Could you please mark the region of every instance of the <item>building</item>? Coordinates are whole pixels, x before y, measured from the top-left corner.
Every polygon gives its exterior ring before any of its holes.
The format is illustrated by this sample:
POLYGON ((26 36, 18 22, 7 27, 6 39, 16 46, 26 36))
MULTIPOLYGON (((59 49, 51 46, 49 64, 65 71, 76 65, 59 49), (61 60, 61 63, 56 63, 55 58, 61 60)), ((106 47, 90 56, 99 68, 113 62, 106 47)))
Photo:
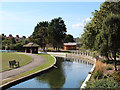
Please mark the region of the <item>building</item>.
POLYGON ((64 50, 76 50, 76 43, 64 43, 64 50))
POLYGON ((24 40, 26 38, 20 37, 18 36, 20 35, 16 35, 15 40, 17 42, 21 40, 24 40))
POLYGON ((16 43, 17 42, 18 42, 25 39, 27 38, 25 36, 19 37, 19 35, 16 35, 16 37, 12 36, 12 34, 9 34, 9 36, 6 36, 4 33, 0 35, 1 36, 5 37, 9 39, 10 39, 14 38, 16 43))
POLYGON ((38 53, 38 47, 40 46, 35 43, 31 42, 32 43, 29 43, 25 45, 22 46, 25 48, 25 53, 32 53, 30 54, 34 53, 38 53))
POLYGON ((13 37, 12 34, 9 34, 8 38, 11 39, 13 37))

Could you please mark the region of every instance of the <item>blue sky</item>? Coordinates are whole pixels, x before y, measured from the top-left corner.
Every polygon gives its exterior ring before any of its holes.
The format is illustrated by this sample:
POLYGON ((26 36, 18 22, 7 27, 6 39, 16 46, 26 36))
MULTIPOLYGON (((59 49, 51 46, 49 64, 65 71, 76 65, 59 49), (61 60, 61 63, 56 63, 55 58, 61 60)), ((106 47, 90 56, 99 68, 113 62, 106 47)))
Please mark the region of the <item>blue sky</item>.
POLYGON ((90 17, 92 17, 91 11, 92 12, 94 12, 94 10, 98 10, 102 2, 2 2, 1 5, 2 5, 0 10, 1 18, 0 16, 1 23, 2 29, 1 27, 2 32, 0 33, 3 33, 7 35, 12 34, 13 36, 17 35, 24 36, 30 36, 34 30, 34 28, 38 22, 43 21, 51 21, 51 19, 58 17, 62 17, 62 18, 65 22, 67 28, 67 32, 68 34, 72 34, 75 37, 80 37, 80 36, 83 32, 83 28, 86 22, 90 21, 90 17))

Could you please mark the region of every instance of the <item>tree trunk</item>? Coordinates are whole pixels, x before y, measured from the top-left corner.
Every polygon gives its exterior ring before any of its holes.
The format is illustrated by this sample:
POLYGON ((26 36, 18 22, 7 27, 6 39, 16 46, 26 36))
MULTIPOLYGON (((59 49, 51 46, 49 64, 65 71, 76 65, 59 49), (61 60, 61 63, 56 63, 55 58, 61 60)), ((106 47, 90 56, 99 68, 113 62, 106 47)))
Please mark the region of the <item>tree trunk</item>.
POLYGON ((56 46, 56 50, 57 52, 57 48, 56 46))
POLYGON ((53 46, 53 47, 55 51, 55 46, 53 46))
POLYGON ((115 71, 117 71, 117 67, 116 56, 116 52, 115 50, 113 56, 114 54, 114 65, 115 71))
POLYGON ((109 60, 108 51, 107 53, 106 51, 106 57, 109 62, 109 60))
POLYGON ((43 46, 43 50, 45 53, 45 46, 43 46))
POLYGON ((59 52, 59 48, 58 46, 58 50, 59 52))

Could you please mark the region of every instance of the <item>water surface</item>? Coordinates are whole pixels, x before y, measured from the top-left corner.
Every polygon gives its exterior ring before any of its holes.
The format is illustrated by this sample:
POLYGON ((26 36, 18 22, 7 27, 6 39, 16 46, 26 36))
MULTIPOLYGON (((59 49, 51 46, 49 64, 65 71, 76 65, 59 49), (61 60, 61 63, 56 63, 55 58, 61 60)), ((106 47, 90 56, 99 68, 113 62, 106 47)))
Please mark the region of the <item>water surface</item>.
POLYGON ((12 88, 80 88, 80 87, 87 76, 89 71, 90 71, 93 65, 88 62, 76 59, 72 59, 64 58, 56 57, 57 61, 56 65, 57 67, 58 68, 53 68, 42 74, 38 76, 37 76, 34 78, 21 83, 11 87, 12 88))
POLYGON ((0 52, 18 52, 15 50, 0 50, 0 52))

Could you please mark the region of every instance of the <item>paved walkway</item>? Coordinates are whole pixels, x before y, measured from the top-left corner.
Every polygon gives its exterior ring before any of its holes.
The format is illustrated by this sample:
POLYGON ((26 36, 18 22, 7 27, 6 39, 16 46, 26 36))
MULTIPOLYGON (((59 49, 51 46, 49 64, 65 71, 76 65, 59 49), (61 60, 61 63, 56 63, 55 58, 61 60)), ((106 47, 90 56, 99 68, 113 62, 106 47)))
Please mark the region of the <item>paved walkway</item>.
POLYGON ((26 65, 19 68, 14 69, 9 71, 7 71, 0 73, 0 77, 2 73, 2 80, 6 79, 11 77, 25 72, 33 69, 45 63, 46 61, 46 59, 45 59, 41 56, 33 54, 25 53, 21 53, 19 54, 24 54, 32 57, 33 59, 34 60, 30 63, 26 65))

